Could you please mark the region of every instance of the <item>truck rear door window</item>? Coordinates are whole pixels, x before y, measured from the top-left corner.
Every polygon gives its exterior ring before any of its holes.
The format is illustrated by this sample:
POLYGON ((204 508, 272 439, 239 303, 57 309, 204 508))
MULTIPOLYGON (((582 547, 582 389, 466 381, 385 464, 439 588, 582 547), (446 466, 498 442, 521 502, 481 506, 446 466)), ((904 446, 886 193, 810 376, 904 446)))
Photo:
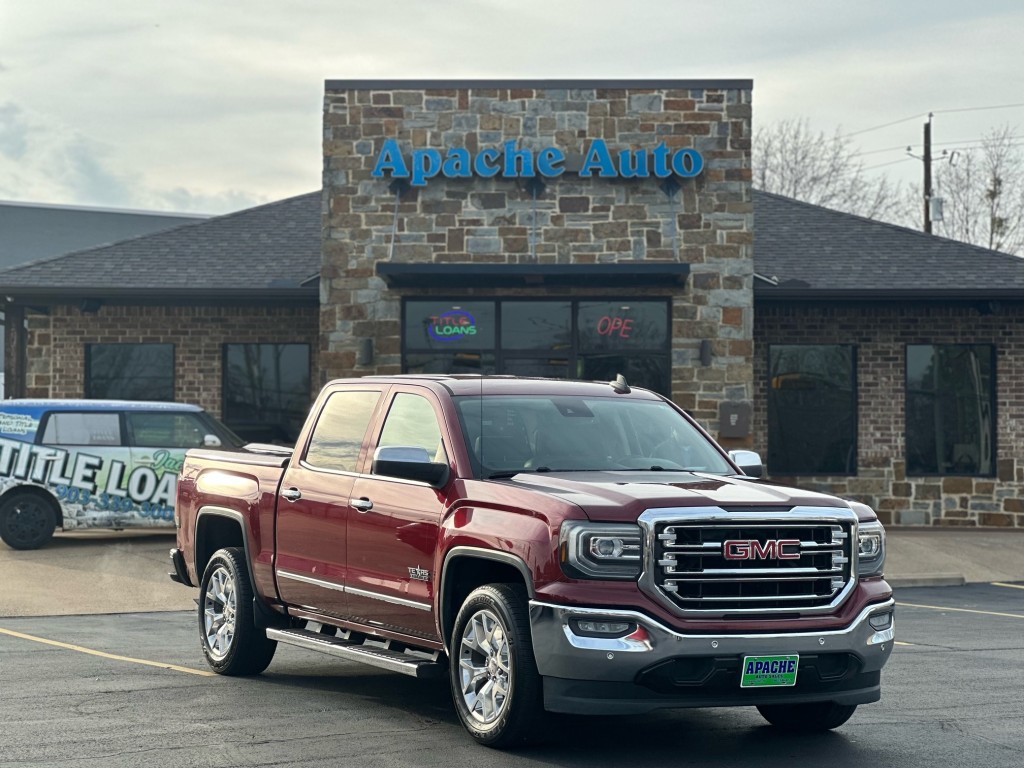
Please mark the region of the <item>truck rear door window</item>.
POLYGON ((378 391, 342 391, 333 393, 326 402, 317 420, 305 458, 306 463, 316 468, 340 471, 355 472, 364 437, 380 396, 378 391))

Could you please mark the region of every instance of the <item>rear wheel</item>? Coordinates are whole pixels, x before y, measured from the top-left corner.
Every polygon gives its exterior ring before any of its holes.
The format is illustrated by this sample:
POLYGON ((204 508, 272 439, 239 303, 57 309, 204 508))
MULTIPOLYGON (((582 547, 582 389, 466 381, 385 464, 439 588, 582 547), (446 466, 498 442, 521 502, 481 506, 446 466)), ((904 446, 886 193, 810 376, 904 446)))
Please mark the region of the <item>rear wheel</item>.
POLYGON ((831 702, 814 702, 814 703, 783 705, 763 705, 756 707, 761 715, 771 724, 782 729, 794 731, 822 731, 836 728, 847 722, 857 709, 857 705, 844 705, 831 702))
POLYGON ((525 589, 519 584, 491 584, 476 589, 465 600, 455 622, 451 652, 451 687, 456 710, 465 728, 477 742, 490 747, 505 748, 525 744, 538 738, 543 709, 541 678, 537 671, 531 640, 525 589))
POLYGON ((248 578, 244 550, 240 548, 225 548, 216 552, 208 563, 200 585, 199 610, 199 624, 203 653, 212 669, 220 674, 232 676, 242 676, 258 674, 266 669, 275 654, 277 643, 267 638, 264 631, 254 624, 253 590, 248 578))
POLYGON ((39 495, 32 493, 15 493, 7 498, 0 507, 0 537, 11 548, 19 550, 28 550, 40 548, 52 538, 57 524, 57 518, 54 505, 39 495))

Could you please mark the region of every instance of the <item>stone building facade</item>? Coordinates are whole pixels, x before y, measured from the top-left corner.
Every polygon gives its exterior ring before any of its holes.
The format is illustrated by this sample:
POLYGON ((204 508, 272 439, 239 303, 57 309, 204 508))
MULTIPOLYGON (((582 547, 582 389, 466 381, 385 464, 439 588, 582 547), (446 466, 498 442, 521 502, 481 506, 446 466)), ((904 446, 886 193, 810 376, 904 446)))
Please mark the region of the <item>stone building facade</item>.
POLYGON ((750 183, 751 89, 750 81, 589 82, 327 82, 324 106, 324 246, 321 279, 321 366, 324 377, 394 373, 412 369, 403 354, 402 299, 566 299, 667 300, 670 307, 668 358, 670 396, 716 432, 721 402, 750 403, 753 359, 753 218, 750 183), (559 177, 432 178, 417 187, 372 175, 388 140, 395 140, 407 158, 417 150, 434 149, 442 159, 454 147, 468 152, 557 149, 569 159, 559 177), (580 165, 598 140, 612 152, 692 149, 700 153, 704 166, 695 177, 604 178, 580 174, 580 165), (438 269, 402 283, 388 280, 380 264, 433 265, 438 269), (676 264, 687 269, 656 271, 642 284, 624 279, 640 266, 676 264), (544 278, 546 267, 569 266, 555 281, 544 278), (622 271, 595 275, 602 264, 622 271), (478 276, 471 285, 463 278, 470 272, 478 276))

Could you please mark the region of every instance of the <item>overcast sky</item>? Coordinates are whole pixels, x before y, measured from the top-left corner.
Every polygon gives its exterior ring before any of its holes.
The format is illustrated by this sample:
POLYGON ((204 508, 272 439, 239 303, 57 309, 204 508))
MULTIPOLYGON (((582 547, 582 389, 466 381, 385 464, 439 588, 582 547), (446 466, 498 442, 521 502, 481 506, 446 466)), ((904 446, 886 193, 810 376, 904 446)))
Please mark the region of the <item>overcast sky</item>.
POLYGON ((868 166, 895 163, 876 171, 915 182, 921 175, 921 162, 905 158, 902 146, 921 143, 923 115, 933 111, 936 148, 962 146, 1007 123, 1024 137, 1024 108, 976 109, 1024 102, 1024 3, 1007 0, 844 0, 607 2, 603 0, 219 0, 0 0, 0 200, 189 212, 221 213, 317 189, 320 182, 322 97, 325 78, 553 78, 753 78, 755 127, 790 117, 807 117, 816 129, 852 133, 913 117, 888 128, 859 133, 855 138, 868 166))

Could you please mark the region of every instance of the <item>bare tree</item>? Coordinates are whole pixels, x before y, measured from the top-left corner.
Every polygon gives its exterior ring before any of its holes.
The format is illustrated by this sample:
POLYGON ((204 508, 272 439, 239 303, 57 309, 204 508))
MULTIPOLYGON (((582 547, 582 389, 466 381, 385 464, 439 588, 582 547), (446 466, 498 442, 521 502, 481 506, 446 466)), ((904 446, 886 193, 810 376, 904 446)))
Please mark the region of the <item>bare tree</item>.
POLYGON ((1018 139, 1008 125, 991 131, 977 148, 955 151, 946 163, 936 165, 933 195, 944 199, 943 221, 933 223, 933 231, 946 237, 1017 255, 1024 255, 1024 157, 1018 139))
POLYGON ((755 188, 830 208, 867 217, 897 222, 906 221, 906 199, 899 184, 894 184, 885 176, 868 176, 849 139, 842 136, 838 128, 833 135, 812 131, 806 118, 782 121, 755 130, 753 145, 753 175, 755 188))

